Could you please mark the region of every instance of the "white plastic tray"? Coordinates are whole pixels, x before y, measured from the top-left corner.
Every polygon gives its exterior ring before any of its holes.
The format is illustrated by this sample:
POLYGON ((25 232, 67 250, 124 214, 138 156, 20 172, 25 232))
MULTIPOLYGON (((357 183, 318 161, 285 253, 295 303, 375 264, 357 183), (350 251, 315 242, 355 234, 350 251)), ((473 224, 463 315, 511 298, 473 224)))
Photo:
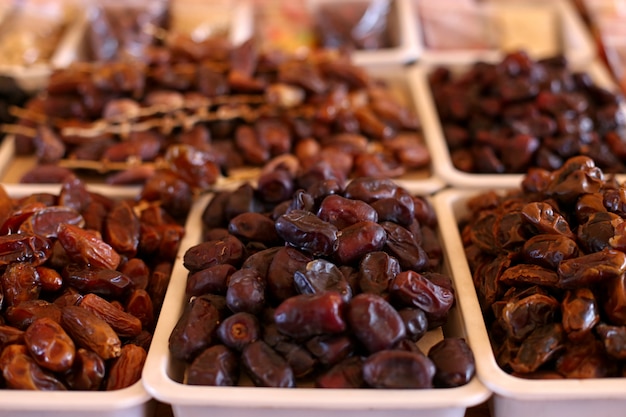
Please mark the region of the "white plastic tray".
MULTIPOLYGON (((499 10, 515 13, 516 9, 523 11, 524 7, 531 10, 541 8, 555 15, 557 26, 555 30, 555 37, 552 41, 555 45, 556 53, 563 53, 571 63, 582 64, 588 63, 596 57, 597 49, 590 33, 581 18, 572 5, 570 1, 564 0, 552 0, 548 1, 540 0, 511 1, 507 0, 490 0, 483 2, 478 2, 476 12, 484 16, 487 22, 493 25, 492 16, 496 16, 499 10)), ((426 62, 451 63, 464 62, 468 60, 491 59, 502 56, 503 51, 499 50, 497 46, 497 39, 492 40, 496 43, 490 48, 473 50, 465 49, 446 50, 430 48, 424 42, 423 35, 420 31, 419 40, 422 45, 421 61, 426 62)), ((433 1, 431 0, 411 0, 412 2, 414 20, 419 20, 418 6, 420 1, 433 1)), ((545 45, 536 44, 538 52, 545 50, 545 45)), ((525 23, 531 26, 537 22, 530 21, 525 23)), ((534 45, 529 45, 530 50, 534 45)))
MULTIPOLYGON (((463 417, 467 408, 484 402, 491 393, 475 378, 466 386, 445 389, 408 390, 343 389, 228 387, 192 386, 181 384, 182 365, 171 359, 168 348, 169 336, 183 310, 185 302, 185 285, 188 273, 179 261, 174 268, 170 285, 164 301, 162 313, 156 328, 152 345, 146 361, 142 379, 148 392, 159 401, 171 404, 175 417, 204 417, 208 415, 215 417, 290 417, 294 416, 309 417, 324 415, 330 417, 463 417)), ((182 243, 182 251, 201 241, 202 227, 200 223, 201 215, 210 197, 206 195, 194 205, 190 213, 186 227, 187 233, 182 243)), ((447 334, 461 336, 465 334, 465 324, 457 308, 451 311, 451 318, 444 330, 447 334)), ((441 337, 441 333, 435 333, 434 338, 441 337)))
MULTIPOLYGON (((525 174, 489 174, 469 173, 459 170, 453 165, 450 154, 428 80, 428 75, 438 64, 431 63, 419 65, 412 74, 416 79, 416 87, 419 92, 416 96, 422 122, 424 137, 431 151, 432 165, 436 175, 449 185, 461 188, 481 188, 485 187, 502 188, 507 188, 519 186, 525 174)), ((597 85, 616 91, 618 91, 610 75, 605 67, 596 60, 585 65, 569 65, 574 70, 586 70, 590 75, 597 85)), ((456 72, 462 71, 468 68, 473 61, 466 61, 465 63, 449 64, 442 64, 456 72)), ((498 62, 502 58, 498 58, 490 62, 498 62)), ((626 112, 626 108, 622 107, 622 111, 626 112)))
POLYGON ((492 417, 526 417, 530 416, 557 417, 622 416, 626 407, 626 382, 625 378, 550 380, 531 380, 514 377, 506 373, 497 365, 490 343, 480 307, 472 281, 472 277, 466 257, 457 224, 468 212, 465 204, 469 198, 484 190, 458 190, 450 189, 438 193, 433 200, 440 224, 447 224, 440 232, 457 290, 457 300, 466 322, 468 333, 468 340, 476 356, 477 374, 480 379, 494 394, 491 400, 492 417))
MULTIPOLYGON (((0 417, 105 417, 150 417, 154 415, 155 402, 144 388, 142 382, 138 382, 127 388, 113 391, 35 391, 0 389, 0 417)), ((10 196, 18 198, 28 196, 40 192, 58 194, 61 186, 55 185, 17 185, 3 184, 4 188, 10 196)), ((120 192, 112 187, 105 187, 94 185, 88 185, 89 190, 114 198, 129 198, 130 196, 120 192)))

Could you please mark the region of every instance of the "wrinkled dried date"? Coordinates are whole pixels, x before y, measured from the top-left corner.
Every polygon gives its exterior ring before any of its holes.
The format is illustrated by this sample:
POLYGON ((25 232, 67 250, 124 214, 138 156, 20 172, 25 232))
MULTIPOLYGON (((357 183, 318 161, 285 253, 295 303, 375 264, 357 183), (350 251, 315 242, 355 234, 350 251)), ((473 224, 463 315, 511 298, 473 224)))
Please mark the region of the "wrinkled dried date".
POLYGON ((76 342, 78 346, 92 350, 105 360, 118 357, 121 351, 121 342, 118 336, 112 328, 104 321, 86 309, 76 306, 67 306, 62 309, 61 324, 76 342))
POLYGON ((551 171, 535 169, 524 178, 521 189, 502 194, 481 194, 467 202, 471 219, 461 227, 465 248, 482 305, 498 363, 506 371, 520 377, 601 378, 623 375, 623 364, 618 353, 625 349, 625 340, 606 329, 621 329, 626 322, 626 300, 624 296, 626 259, 620 240, 623 229, 624 186, 606 176, 589 157, 578 156, 565 160, 560 168, 551 171), (524 225, 516 229, 518 243, 506 246, 498 244, 498 225, 503 225, 503 219, 523 216, 524 225))

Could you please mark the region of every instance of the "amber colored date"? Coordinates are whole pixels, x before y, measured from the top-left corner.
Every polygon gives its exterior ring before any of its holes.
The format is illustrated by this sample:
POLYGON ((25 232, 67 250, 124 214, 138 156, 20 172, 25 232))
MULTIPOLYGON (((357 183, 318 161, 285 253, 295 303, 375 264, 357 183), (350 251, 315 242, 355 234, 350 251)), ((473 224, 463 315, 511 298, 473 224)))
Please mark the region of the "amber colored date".
POLYGON ((43 317, 34 321, 26 330, 24 334, 24 341, 31 355, 38 365, 53 372, 64 372, 70 368, 75 358, 75 344, 59 323, 47 317, 43 317))
POLYGON ((76 306, 65 306, 62 311, 61 324, 78 346, 92 350, 105 360, 117 357, 121 354, 121 342, 118 336, 112 328, 104 321, 86 309, 76 306))
POLYGON ((0 265, 7 265, 14 262, 28 262, 33 266, 37 266, 45 262, 50 256, 52 251, 50 241, 40 236, 26 233, 24 234, 13 234, 0 236, 0 265))
POLYGON ((87 265, 91 265, 97 267, 111 269, 116 269, 120 263, 121 259, 118 253, 108 244, 93 234, 77 226, 68 224, 59 225, 58 235, 58 239, 69 257, 77 262, 87 265))
POLYGON ((129 387, 140 380, 142 370, 146 359, 147 353, 142 347, 132 344, 126 344, 121 349, 120 355, 114 359, 107 376, 106 386, 106 390, 115 390, 129 387))
POLYGON ((142 331, 142 323, 138 318, 116 307, 111 303, 103 298, 93 293, 88 293, 80 301, 79 306, 91 312, 109 324, 114 331, 121 337, 131 337, 136 336, 142 331))
POLYGON ((65 380, 70 388, 76 390, 82 390, 91 391, 100 389, 101 384, 104 379, 106 371, 104 360, 93 351, 83 348, 78 348, 70 370, 64 374, 65 380))
POLYGON ((15 344, 4 348, 0 354, 0 364, 2 368, 3 379, 8 387, 14 389, 32 390, 63 391, 66 389, 62 382, 55 377, 53 373, 42 369, 29 354, 25 346, 15 344))

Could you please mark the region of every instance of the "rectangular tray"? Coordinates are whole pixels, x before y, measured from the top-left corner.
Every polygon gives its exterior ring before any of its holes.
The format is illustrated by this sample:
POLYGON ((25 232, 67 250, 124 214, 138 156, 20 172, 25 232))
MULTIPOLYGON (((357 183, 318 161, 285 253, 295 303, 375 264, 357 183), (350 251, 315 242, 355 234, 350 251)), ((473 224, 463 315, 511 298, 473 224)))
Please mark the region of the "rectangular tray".
MULTIPOLYGON (((485 187, 504 188, 517 187, 521 182, 525 174, 489 174, 469 173, 459 170, 453 165, 450 154, 428 80, 429 73, 440 64, 430 63, 423 63, 411 74, 416 77, 416 89, 421 93, 416 96, 422 122, 424 137, 429 147, 433 159, 432 164, 437 176, 449 185, 461 188, 481 188, 485 187)), ((586 70, 598 85, 616 91, 618 90, 605 66, 597 61, 582 65, 569 65, 574 70, 586 70)), ((441 64, 457 72, 467 68, 475 61, 466 61, 465 63, 449 64, 441 64)), ((488 60, 492 62, 499 62, 500 58, 488 60)), ((622 110, 626 115, 626 107, 622 106, 622 110)))
POLYGON ((436 194, 433 200, 440 224, 449 225, 440 231, 446 254, 457 254, 446 258, 449 262, 456 286, 458 296, 457 301, 466 321, 468 333, 468 340, 476 356, 477 376, 494 394, 491 400, 492 417, 525 417, 533 415, 545 417, 577 417, 622 415, 626 406, 626 385, 624 378, 551 380, 533 380, 518 378, 505 373, 497 364, 491 346, 474 286, 458 228, 458 223, 468 212, 465 205, 468 199, 481 191, 475 190, 461 190, 449 189, 436 194))
MULTIPOLYGON (((514 15, 517 10, 539 11, 543 9, 554 16, 558 26, 555 30, 555 52, 564 54, 571 63, 584 64, 596 58, 597 49, 590 33, 582 19, 573 6, 570 1, 564 0, 538 1, 515 1, 489 0, 482 2, 476 1, 476 13, 485 17, 490 26, 494 25, 493 18, 500 10, 514 15)), ((496 46, 484 49, 453 49, 447 50, 430 48, 425 44, 422 31, 419 33, 422 52, 420 60, 424 62, 445 62, 449 63, 464 62, 468 60, 489 59, 500 56, 504 53, 496 46)), ((413 12, 414 19, 419 21, 419 2, 428 0, 412 0, 413 12)), ((519 24, 523 26, 537 24, 531 21, 519 24)), ((538 51, 544 50, 545 45, 536 44, 538 51)), ((495 40, 492 32, 491 39, 495 40)), ((485 28, 489 31, 494 29, 485 28)))
MULTIPOLYGON (((152 346, 144 368, 143 381, 147 390, 158 400, 170 404, 176 417, 199 417, 209 415, 216 417, 252 417, 273 416, 286 417, 296 415, 310 417, 321 415, 351 417, 363 416, 374 417, 463 417, 467 408, 484 402, 490 394, 475 377, 467 386, 445 389, 405 390, 286 388, 232 387, 191 386, 180 383, 183 369, 181 364, 171 358, 168 348, 169 336, 184 308, 187 271, 179 261, 172 272, 172 280, 164 301, 163 310, 156 328, 152 346)), ((186 226, 187 233, 180 249, 184 250, 202 241, 201 215, 211 196, 205 196, 192 207, 186 226)), ((464 336, 468 324, 458 308, 452 308, 447 325, 443 330, 448 335, 464 336)), ((442 338, 441 331, 431 331, 423 341, 428 347, 442 338)))
MULTIPOLYGON (((416 75, 417 68, 413 66, 407 67, 393 65, 382 66, 364 67, 370 75, 379 79, 388 84, 395 95, 409 108, 415 111, 422 127, 422 137, 431 154, 431 165, 427 168, 411 171, 394 180, 411 192, 423 194, 431 194, 443 188, 445 184, 440 177, 435 174, 436 168, 434 164, 436 158, 428 140, 422 113, 420 96, 423 95, 423 88, 418 84, 419 79, 416 75)), ((0 144, 0 183, 18 184, 22 175, 37 164, 36 156, 31 155, 24 156, 15 154, 15 146, 12 135, 7 135, 0 144)), ((255 167, 245 167, 235 171, 233 178, 223 177, 213 186, 214 190, 233 188, 245 181, 257 178, 262 169, 255 167)), ((85 176, 84 180, 89 183, 104 183, 104 178, 93 171, 93 175, 85 176)), ((139 193, 140 186, 116 186, 115 188, 125 189, 129 193, 139 193)))
MULTIPOLYGON (((154 415, 156 403, 144 388, 142 382, 138 382, 127 388, 113 391, 35 391, 0 389, 0 417, 52 417, 150 417, 154 415)), ((61 186, 55 185, 17 185, 3 184, 4 188, 9 195, 16 198, 28 196, 34 193, 51 193, 58 194, 61 186)), ((129 198, 133 196, 112 187, 89 185, 88 190, 113 198, 129 198)))

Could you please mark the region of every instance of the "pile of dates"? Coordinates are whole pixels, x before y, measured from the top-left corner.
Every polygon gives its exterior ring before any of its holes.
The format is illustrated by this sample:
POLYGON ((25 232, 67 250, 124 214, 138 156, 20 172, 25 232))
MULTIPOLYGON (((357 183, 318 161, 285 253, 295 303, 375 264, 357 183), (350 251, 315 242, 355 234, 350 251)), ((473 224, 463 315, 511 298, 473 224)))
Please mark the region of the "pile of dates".
POLYGON ((421 135, 417 117, 388 85, 371 77, 364 69, 351 63, 349 57, 335 52, 322 50, 302 58, 275 52, 260 53, 251 41, 233 48, 222 40, 212 38, 199 44, 178 35, 170 43, 151 47, 145 61, 122 61, 77 64, 52 74, 45 92, 29 101, 18 124, 24 131, 16 136, 17 154, 35 154, 49 175, 36 175, 42 168, 38 166, 28 179, 37 178, 41 182, 56 182, 68 172, 55 164, 62 160, 103 162, 94 165, 104 170, 108 163, 128 163, 128 170, 107 177, 111 184, 141 183, 152 174, 156 161, 174 170, 198 171, 193 180, 201 188, 214 184, 222 174, 228 175, 236 168, 262 167, 275 157, 286 154, 297 155, 303 165, 324 161, 341 169, 349 176, 397 177, 408 171, 426 169, 431 158, 421 135), (50 175, 50 165, 57 166, 57 175, 50 175))
POLYGON ((521 188, 503 195, 489 192, 468 200, 469 220, 462 227, 462 235, 467 256, 497 361, 504 370, 518 376, 528 378, 597 378, 625 376, 626 369, 626 187, 606 176, 589 157, 579 156, 568 159, 560 169, 552 171, 537 168, 529 171, 525 177, 521 188))
POLYGON ((560 56, 534 61, 523 50, 506 55, 499 63, 478 62, 456 76, 450 68, 440 67, 429 74, 429 81, 453 164, 459 170, 472 173, 524 173, 531 167, 553 170, 561 167, 568 158, 581 155, 595 159, 597 166, 607 172, 624 172, 626 168, 625 116, 620 109, 621 96, 596 85, 588 73, 570 71, 566 59, 560 56))
POLYGON ((63 183, 58 194, 36 193, 20 198, 13 198, 0 188, 0 368, 2 372, 0 387, 11 389, 40 390, 114 390, 128 387, 139 380, 156 321, 163 301, 184 228, 158 205, 110 198, 88 190, 80 180, 73 178, 63 183))
POLYGON ((444 324, 455 299, 451 279, 439 272, 443 254, 435 234, 437 223, 434 211, 426 198, 413 196, 389 179, 358 178, 346 185, 339 181, 292 175, 288 170, 278 168, 261 176, 256 187, 246 183, 234 190, 216 193, 203 213, 204 241, 188 249, 182 260, 188 271, 185 308, 169 337, 169 349, 172 357, 187 364, 183 382, 193 385, 248 385, 278 387, 314 386, 324 388, 421 388, 461 386, 474 376, 474 357, 464 339, 452 337, 441 340, 423 353, 416 343, 428 331, 444 324))

